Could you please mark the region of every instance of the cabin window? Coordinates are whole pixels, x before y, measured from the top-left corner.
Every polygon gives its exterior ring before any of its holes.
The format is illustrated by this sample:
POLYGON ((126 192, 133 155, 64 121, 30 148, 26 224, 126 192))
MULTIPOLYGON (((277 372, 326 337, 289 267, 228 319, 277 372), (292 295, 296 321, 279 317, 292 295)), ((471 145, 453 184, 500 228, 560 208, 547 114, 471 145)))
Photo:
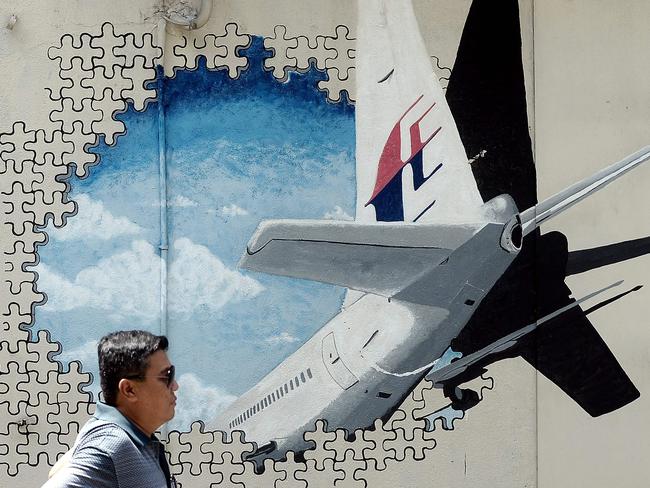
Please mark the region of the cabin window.
POLYGON ((272 392, 271 395, 271 401, 274 402, 275 402, 276 398, 275 396, 275 392, 272 392))
POLYGON ((299 381, 299 376, 296 376, 295 379, 296 386, 299 386, 300 382, 299 381))
POLYGON ((312 373, 309 367, 307 370, 307 376, 310 378, 308 379, 312 379, 313 375, 312 377, 312 373))
POLYGON ((302 382, 305 383, 306 381, 305 375, 304 372, 301 372, 300 375, 302 382))
POLYGON ((284 391, 286 395, 288 392, 288 384, 285 383, 284 386, 284 391))
POLYGON ((292 391, 294 388, 293 379, 290 380, 290 386, 292 391))

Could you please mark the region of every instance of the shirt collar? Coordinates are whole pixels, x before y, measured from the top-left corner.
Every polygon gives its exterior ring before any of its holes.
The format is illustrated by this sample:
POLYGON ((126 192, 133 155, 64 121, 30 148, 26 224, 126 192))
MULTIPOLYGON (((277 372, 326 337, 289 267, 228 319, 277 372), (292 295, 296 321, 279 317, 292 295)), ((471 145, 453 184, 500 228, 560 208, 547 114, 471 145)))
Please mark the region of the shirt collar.
POLYGON ((141 448, 153 440, 154 438, 150 438, 144 433, 126 417, 116 408, 101 402, 97 402, 94 417, 100 420, 106 421, 117 425, 123 429, 139 446, 141 448))

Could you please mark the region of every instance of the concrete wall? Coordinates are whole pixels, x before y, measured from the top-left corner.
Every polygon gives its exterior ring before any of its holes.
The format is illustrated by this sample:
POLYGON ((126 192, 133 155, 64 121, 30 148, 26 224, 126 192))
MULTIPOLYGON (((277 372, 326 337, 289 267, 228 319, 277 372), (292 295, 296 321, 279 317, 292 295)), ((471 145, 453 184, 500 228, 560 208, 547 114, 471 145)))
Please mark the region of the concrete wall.
MULTIPOLYGON (((171 359, 182 366, 178 406, 185 409, 167 435, 173 470, 184 486, 208 486, 214 482, 252 486, 423 486, 637 486, 646 478, 647 424, 650 334, 643 325, 649 309, 646 287, 588 316, 641 393, 639 400, 603 417, 593 419, 520 357, 495 363, 472 386, 483 399, 454 423, 430 432, 416 412, 434 412, 447 401, 426 382, 421 383, 389 420, 353 441, 331 436, 314 426, 315 449, 301 462, 268 463, 264 475, 255 474, 241 453, 251 446, 238 437, 224 439, 193 420, 204 420, 259 379, 338 310, 343 291, 280 284, 237 271, 235 262, 244 245, 230 235, 249 236, 260 218, 350 216, 354 207, 354 147, 344 133, 332 132, 338 152, 322 150, 335 124, 351 124, 354 89, 355 5, 341 1, 268 2, 215 0, 209 22, 192 33, 170 25, 160 30, 160 5, 149 1, 8 1, 0 5, 0 27, 16 14, 14 29, 0 28, 0 244, 3 260, 0 301, 0 486, 41 486, 52 463, 71 446, 79 427, 92 412, 97 389, 94 341, 111 330, 136 326, 160 332, 158 253, 158 116, 155 64, 163 62, 170 94, 166 120, 171 174, 168 193, 171 236, 170 285, 184 294, 170 296, 170 318, 164 330, 172 341, 171 359), (253 51, 237 50, 250 45, 275 49, 264 64, 287 101, 305 91, 311 99, 296 98, 295 122, 315 123, 309 129, 325 134, 311 154, 286 151, 269 143, 290 166, 268 167, 238 180, 186 164, 195 154, 179 134, 193 139, 191 118, 239 118, 235 108, 221 102, 244 85, 243 73, 264 72, 247 61, 253 51), (258 195, 258 202, 217 199, 209 209, 198 197, 227 186, 220 195, 258 195), (268 319, 269 329, 245 330, 246 324, 265 317, 232 311, 255 309, 268 319), (315 181, 294 171, 306 159, 317 168, 315 181), (205 260, 191 275, 173 269, 174 259, 186 266, 205 260), (280 297, 262 298, 277 287, 288 286, 280 297), (209 219, 203 231, 191 212, 209 219), (319 69, 300 76, 293 72, 308 72, 310 57, 319 69), (263 188, 277 189, 277 199, 270 200, 263 188), (211 87, 209 92, 191 93, 191 86, 211 87), (184 240, 181 228, 200 237, 184 240), (196 60, 201 54, 212 60, 205 66, 196 60), (256 190, 250 181, 265 178, 256 190)), ((519 3, 529 121, 535 152, 538 198, 542 199, 647 144, 649 70, 646 51, 649 35, 643 24, 650 7, 638 0, 626 3, 556 0, 519 3)), ((542 228, 564 232, 573 251, 650 235, 645 185, 650 179, 650 166, 640 168, 542 228)), ((470 1, 420 1, 413 2, 425 43, 445 74, 453 65, 470 1)), ((569 278, 567 283, 577 298, 621 278, 625 289, 645 283, 650 261, 645 256, 569 278)), ((253 93, 249 106, 272 107, 265 95, 253 93)), ((278 122, 278 131, 297 131, 289 118, 278 122)), ((214 161, 229 156, 215 145, 214 161)))

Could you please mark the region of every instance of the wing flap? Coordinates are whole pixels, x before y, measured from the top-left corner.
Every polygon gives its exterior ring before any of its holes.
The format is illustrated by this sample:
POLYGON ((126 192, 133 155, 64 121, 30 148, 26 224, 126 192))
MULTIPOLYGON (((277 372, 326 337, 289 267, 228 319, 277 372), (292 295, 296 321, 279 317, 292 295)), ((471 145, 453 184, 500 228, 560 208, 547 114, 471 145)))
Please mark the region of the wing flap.
POLYGON ((339 221, 311 221, 282 220, 262 222, 248 245, 246 253, 240 261, 240 266, 250 270, 291 277, 313 280, 386 296, 391 296, 425 272, 446 259, 452 251, 472 237, 481 226, 439 225, 371 223, 367 224, 339 221))

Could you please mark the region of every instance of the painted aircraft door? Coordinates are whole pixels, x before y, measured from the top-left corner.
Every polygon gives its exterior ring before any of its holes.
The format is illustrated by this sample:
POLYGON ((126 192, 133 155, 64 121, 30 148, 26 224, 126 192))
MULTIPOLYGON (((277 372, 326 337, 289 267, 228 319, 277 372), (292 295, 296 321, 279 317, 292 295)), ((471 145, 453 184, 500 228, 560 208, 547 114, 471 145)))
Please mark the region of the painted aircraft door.
POLYGON ((323 338, 322 345, 322 358, 327 370, 334 380, 342 389, 346 390, 358 382, 358 378, 347 368, 339 354, 337 349, 333 332, 331 332, 323 338))

